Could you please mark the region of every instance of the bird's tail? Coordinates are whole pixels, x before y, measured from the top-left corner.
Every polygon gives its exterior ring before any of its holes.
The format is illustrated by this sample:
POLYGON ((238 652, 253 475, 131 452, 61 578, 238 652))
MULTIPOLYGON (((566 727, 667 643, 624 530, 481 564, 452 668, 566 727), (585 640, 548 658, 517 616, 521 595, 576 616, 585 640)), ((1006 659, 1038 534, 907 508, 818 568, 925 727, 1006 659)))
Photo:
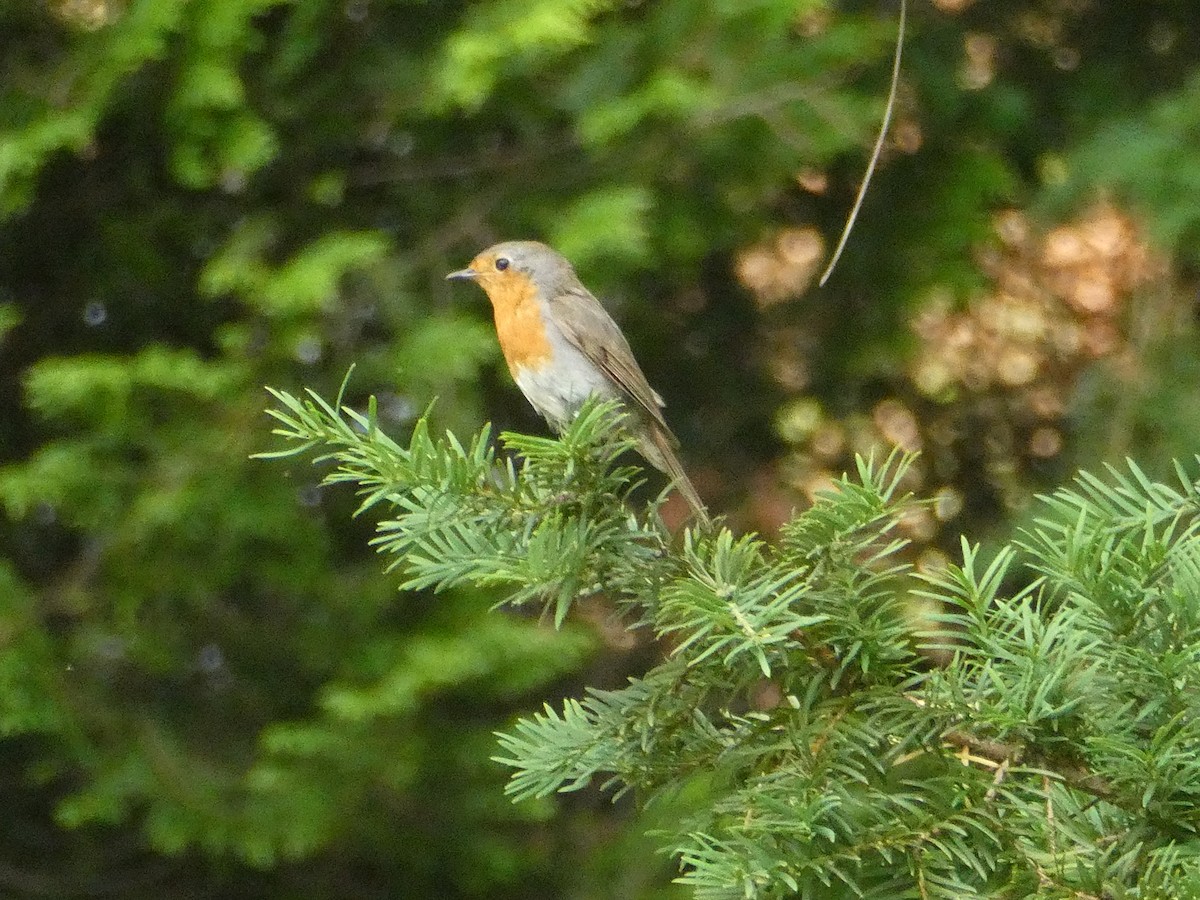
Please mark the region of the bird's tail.
POLYGON ((691 508, 696 519, 706 527, 712 526, 711 519, 700 497, 677 456, 674 449, 677 443, 672 434, 650 422, 639 437, 639 449, 643 456, 655 467, 667 475, 691 508))

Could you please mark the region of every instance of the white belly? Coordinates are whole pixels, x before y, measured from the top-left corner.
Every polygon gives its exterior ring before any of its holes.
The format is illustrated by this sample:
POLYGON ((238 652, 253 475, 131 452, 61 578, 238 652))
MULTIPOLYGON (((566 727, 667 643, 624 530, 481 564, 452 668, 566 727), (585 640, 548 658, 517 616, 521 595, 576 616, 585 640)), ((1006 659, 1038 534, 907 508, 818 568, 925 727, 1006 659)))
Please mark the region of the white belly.
POLYGON ((514 375, 515 381, 534 408, 558 430, 563 429, 573 418, 587 398, 594 395, 606 398, 618 397, 618 392, 608 379, 574 347, 564 343, 555 348, 555 364, 536 369, 531 367, 519 369, 514 375))

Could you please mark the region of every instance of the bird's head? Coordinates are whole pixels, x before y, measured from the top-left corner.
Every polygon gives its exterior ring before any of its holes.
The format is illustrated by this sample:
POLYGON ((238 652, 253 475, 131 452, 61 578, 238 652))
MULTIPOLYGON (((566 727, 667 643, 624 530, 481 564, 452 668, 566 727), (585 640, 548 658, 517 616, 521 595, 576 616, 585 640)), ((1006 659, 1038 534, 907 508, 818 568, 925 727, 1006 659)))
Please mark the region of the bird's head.
POLYGON ((554 296, 575 279, 574 271, 566 258, 545 244, 534 241, 508 241, 493 245, 476 255, 467 268, 452 272, 445 277, 450 280, 471 280, 479 284, 494 303, 505 298, 526 295, 534 288, 545 296, 554 296))

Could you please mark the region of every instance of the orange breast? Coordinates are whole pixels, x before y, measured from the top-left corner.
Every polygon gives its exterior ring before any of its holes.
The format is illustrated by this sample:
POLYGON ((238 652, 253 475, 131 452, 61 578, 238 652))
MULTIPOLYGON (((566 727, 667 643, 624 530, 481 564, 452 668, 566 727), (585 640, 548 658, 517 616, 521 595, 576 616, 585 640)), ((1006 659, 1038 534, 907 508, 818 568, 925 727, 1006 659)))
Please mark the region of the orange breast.
POLYGON ((516 375, 517 370, 527 368, 539 369, 549 362, 552 351, 545 329, 535 287, 530 280, 522 275, 511 275, 496 283, 484 285, 493 307, 494 318, 500 345, 511 372, 516 375))

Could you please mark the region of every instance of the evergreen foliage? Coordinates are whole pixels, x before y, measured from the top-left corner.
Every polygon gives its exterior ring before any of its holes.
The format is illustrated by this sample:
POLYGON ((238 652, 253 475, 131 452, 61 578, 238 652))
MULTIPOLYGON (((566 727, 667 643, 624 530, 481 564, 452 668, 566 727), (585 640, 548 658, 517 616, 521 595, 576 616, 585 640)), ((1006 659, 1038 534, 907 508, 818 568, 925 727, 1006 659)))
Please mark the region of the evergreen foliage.
MULTIPOLYGON (((563 249, 620 322, 669 412, 702 493, 739 528, 770 534, 814 482, 786 428, 792 401, 845 424, 842 447, 850 460, 882 395, 903 395, 916 312, 978 310, 979 290, 1071 292, 1082 272, 1089 287, 1138 284, 1107 317, 1076 309, 1095 328, 1065 362, 1057 324, 1035 339, 1059 412, 1029 426, 1029 383, 964 402, 974 387, 937 393, 921 411, 955 445, 912 464, 906 490, 964 490, 960 516, 940 523, 935 552, 952 552, 959 527, 979 535, 1008 530, 1026 498, 1077 466, 1129 455, 1148 461, 1190 455, 1200 443, 1194 290, 1200 6, 1180 0, 1128 4, 1047 0, 913 2, 895 125, 837 277, 815 295, 808 276, 844 221, 883 107, 896 23, 895 5, 790 0, 0 0, 0 798, 0 896, 69 898, 430 896, 443 900, 659 900, 682 895, 639 836, 645 827, 676 828, 666 790, 630 830, 630 801, 610 807, 592 786, 565 801, 506 802, 492 735, 521 708, 644 672, 650 634, 755 675, 755 703, 774 695, 795 581, 772 581, 779 546, 697 535, 687 550, 639 512, 637 527, 611 501, 642 497, 586 451, 587 488, 564 498, 558 468, 532 494, 498 470, 485 502, 465 487, 436 510, 395 508, 383 500, 357 520, 346 484, 323 487, 305 464, 278 472, 259 461, 261 385, 308 385, 329 398, 349 364, 378 395, 379 429, 404 434, 434 395, 439 426, 465 435, 489 418, 503 429, 534 430, 533 417, 500 363, 484 300, 451 295, 441 277, 498 238, 537 237, 563 249), (1096 236, 1154 235, 1153 255, 1136 240, 1119 259, 1149 258, 1153 284, 1086 257, 1045 284, 1034 265, 993 286, 997 221, 1016 215, 1037 235, 1075 224, 1100 193, 1115 206, 1106 223, 1065 235, 1092 250, 1096 236), (467 534, 441 534, 423 550, 404 543, 421 515, 474 516, 489 546, 510 553, 476 589, 467 534), (427 564, 397 577, 460 583, 397 597, 366 548, 376 513, 401 524, 377 536, 427 564), (602 579, 620 587, 637 639, 603 621, 588 632, 563 612, 602 579), (529 535, 502 527, 503 496, 553 523, 529 535), (734 585, 766 625, 749 636, 720 596, 734 585), (1062 453, 1010 464, 1039 426, 1062 453), (614 581, 649 569, 657 554, 675 561, 663 585, 614 581), (529 616, 482 616, 488 603, 524 591, 529 616), (1089 355, 1110 326, 1131 337, 1103 359, 1089 355), (766 248, 767 293, 751 277, 766 248), (610 560, 644 554, 636 571, 610 560)), ((854 603, 861 590, 887 597, 907 576, 875 569, 826 586, 826 603, 859 617, 853 638, 824 618, 802 629, 836 650, 842 686, 889 670, 894 611, 854 603)), ((928 508, 916 505, 888 539, 906 537, 928 508)), ((347 388, 344 404, 364 411, 367 398, 347 388)), ((705 788, 695 783, 678 792, 685 807, 705 788)), ((465 448, 455 478, 477 471, 465 448)))
POLYGON ((628 502, 637 470, 616 464, 629 442, 613 438, 612 406, 589 404, 560 441, 505 434, 501 445, 520 456, 495 457, 486 427, 465 447, 451 433, 435 442, 422 418, 406 448, 381 435, 375 417, 277 392, 277 433, 298 444, 278 456, 320 447, 335 466, 326 480, 356 483, 366 508, 381 502, 396 512, 374 541, 409 587, 493 586, 514 606, 539 601, 561 621, 574 600, 601 591, 625 610, 630 626, 651 628, 669 650, 665 660, 618 690, 594 690, 521 720, 500 736, 501 762, 514 770, 507 790, 517 801, 578 790, 594 782, 648 804, 702 787, 703 803, 660 836, 697 897, 1193 896, 1200 888, 1200 490, 1181 467, 1177 487, 1153 482, 1132 462, 1102 479, 1087 473, 1045 499, 1036 526, 984 562, 979 548, 963 540, 962 562, 931 574, 910 571, 893 531, 914 499, 900 490, 911 456, 866 462, 788 524, 774 545, 721 528, 671 538, 651 505, 640 512, 628 502), (935 609, 916 633, 905 609, 914 595, 935 609))

